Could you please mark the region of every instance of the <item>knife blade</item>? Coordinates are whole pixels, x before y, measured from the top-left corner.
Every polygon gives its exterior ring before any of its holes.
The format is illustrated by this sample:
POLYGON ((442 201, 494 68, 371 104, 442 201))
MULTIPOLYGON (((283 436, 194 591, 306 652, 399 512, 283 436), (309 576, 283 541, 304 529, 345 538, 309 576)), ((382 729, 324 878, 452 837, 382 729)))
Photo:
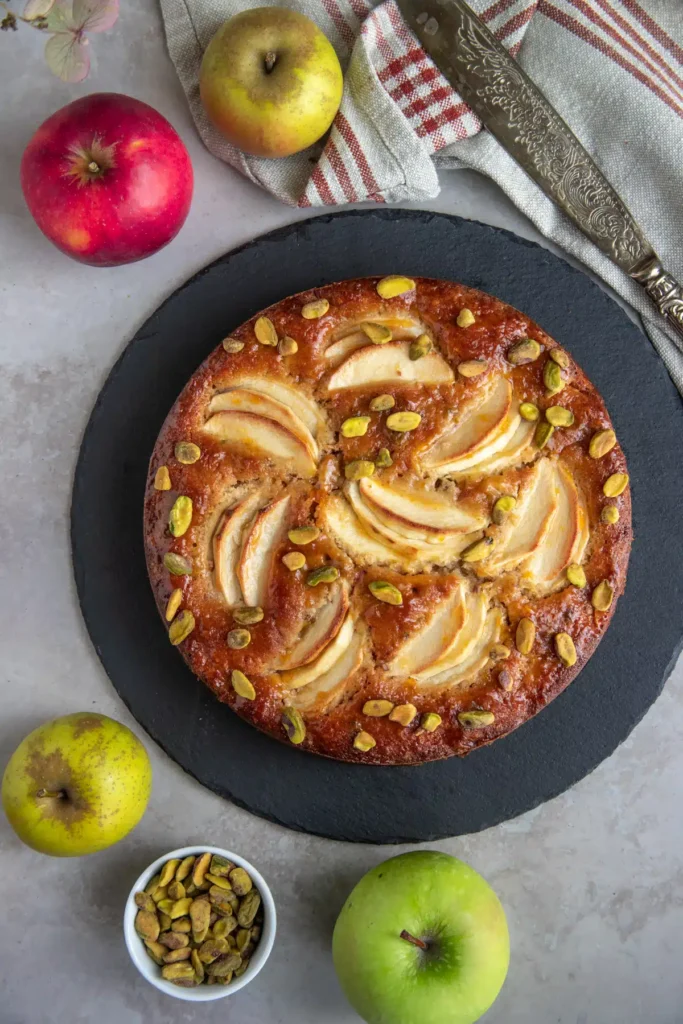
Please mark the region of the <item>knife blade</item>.
POLYGON ((493 135, 543 191, 565 212, 582 232, 637 283, 641 284, 659 311, 680 336, 678 347, 683 352, 683 288, 663 267, 655 251, 622 200, 557 111, 464 0, 396 0, 406 22, 434 63, 493 135))

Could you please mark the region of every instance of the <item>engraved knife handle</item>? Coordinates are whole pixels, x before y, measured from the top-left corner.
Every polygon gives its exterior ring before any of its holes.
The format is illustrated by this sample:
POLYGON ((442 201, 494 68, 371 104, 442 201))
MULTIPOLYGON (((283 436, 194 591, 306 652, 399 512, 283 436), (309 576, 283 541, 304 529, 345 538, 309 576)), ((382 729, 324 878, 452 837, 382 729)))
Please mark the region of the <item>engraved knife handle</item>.
POLYGON ((659 311, 683 339, 683 288, 670 273, 664 270, 656 254, 652 254, 634 267, 630 272, 630 276, 641 284, 659 311))

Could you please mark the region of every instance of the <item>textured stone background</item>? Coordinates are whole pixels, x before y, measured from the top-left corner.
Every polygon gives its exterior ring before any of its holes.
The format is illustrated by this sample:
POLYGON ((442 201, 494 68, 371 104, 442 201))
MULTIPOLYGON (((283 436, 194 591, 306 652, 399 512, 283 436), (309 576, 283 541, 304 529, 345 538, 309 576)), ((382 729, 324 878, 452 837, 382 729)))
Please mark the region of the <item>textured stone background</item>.
MULTIPOLYGON (((60 85, 40 63, 41 39, 29 30, 0 36, 3 93, 0 141, 0 481, 2 708, 0 715, 0 764, 4 764, 19 738, 46 718, 83 708, 108 713, 137 729, 100 668, 78 613, 69 560, 68 513, 72 474, 80 439, 95 397, 111 366, 137 327, 176 286, 217 255, 254 236, 303 215, 278 204, 211 157, 198 143, 166 50, 155 0, 125 3, 116 29, 94 38, 93 72, 82 86, 60 85), (59 106, 89 91, 125 91, 154 105, 172 121, 190 148, 196 172, 196 197, 187 224, 171 247, 142 264, 102 272, 72 263, 44 241, 25 211, 18 183, 19 156, 36 126, 59 106)), ((5 884, 4 925, 0 930, 0 1023, 5 1024, 149 1024, 226 1021, 230 1024, 351 1024, 356 1020, 337 987, 329 955, 331 926, 347 892, 364 871, 397 850, 338 844, 287 832, 219 800, 188 778, 149 742, 156 780, 148 813, 134 834, 116 848, 82 861, 48 860, 25 849, 0 819, 0 856, 5 884), (169 1000, 142 981, 128 960, 119 923, 127 889, 144 865, 170 847, 204 840, 235 848, 254 860, 271 883, 280 913, 278 941, 270 961, 256 982, 234 998, 201 1008, 169 1000)), ((434 845, 467 860, 494 884, 509 914, 513 962, 501 997, 485 1019, 494 1024, 678 1024, 683 1020, 683 973, 680 968, 680 937, 683 924, 683 816, 683 756, 677 727, 682 709, 680 665, 655 706, 617 753, 572 791, 519 819, 484 833, 434 845)), ((494 186, 472 173, 452 173, 432 208, 480 219, 537 239, 535 232, 494 186)))

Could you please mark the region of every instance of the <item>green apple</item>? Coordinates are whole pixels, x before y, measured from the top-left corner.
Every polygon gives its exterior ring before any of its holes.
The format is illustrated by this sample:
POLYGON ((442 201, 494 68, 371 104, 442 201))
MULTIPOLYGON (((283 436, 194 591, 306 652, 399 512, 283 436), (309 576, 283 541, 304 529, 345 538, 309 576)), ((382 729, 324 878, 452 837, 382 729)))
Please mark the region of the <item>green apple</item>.
POLYGON ((123 838, 138 823, 145 811, 151 790, 151 765, 145 748, 127 727, 104 715, 84 711, 46 722, 27 736, 13 754, 5 770, 2 782, 2 803, 10 823, 21 840, 37 851, 55 856, 79 856, 106 848, 123 838))
POLYGON ((207 114, 218 130, 233 144, 248 153, 266 157, 283 157, 306 148, 319 139, 330 127, 341 101, 343 86, 343 75, 334 48, 316 24, 297 11, 276 7, 263 7, 244 11, 224 23, 209 42, 200 68, 200 96, 207 114))
POLYGON ((397 856, 377 866, 365 875, 350 894, 338 918, 333 934, 333 958, 339 981, 354 1009, 369 1024, 470 1024, 480 1018, 496 999, 505 979, 509 962, 509 938, 505 913, 494 891, 476 871, 456 858, 435 851, 418 851, 397 856))

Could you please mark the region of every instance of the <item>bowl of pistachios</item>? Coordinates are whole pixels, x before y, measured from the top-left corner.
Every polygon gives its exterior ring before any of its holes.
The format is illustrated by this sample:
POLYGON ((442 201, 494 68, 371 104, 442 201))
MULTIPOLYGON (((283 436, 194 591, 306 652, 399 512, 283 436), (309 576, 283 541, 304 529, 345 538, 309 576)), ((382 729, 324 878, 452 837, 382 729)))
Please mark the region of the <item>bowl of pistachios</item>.
POLYGON ((271 892, 261 874, 244 858, 230 851, 210 846, 190 846, 174 850, 157 859, 140 875, 131 889, 124 911, 124 937, 130 957, 141 974, 160 991, 185 1001, 211 1001, 238 991, 256 977, 270 955, 276 933, 276 912, 271 892))

